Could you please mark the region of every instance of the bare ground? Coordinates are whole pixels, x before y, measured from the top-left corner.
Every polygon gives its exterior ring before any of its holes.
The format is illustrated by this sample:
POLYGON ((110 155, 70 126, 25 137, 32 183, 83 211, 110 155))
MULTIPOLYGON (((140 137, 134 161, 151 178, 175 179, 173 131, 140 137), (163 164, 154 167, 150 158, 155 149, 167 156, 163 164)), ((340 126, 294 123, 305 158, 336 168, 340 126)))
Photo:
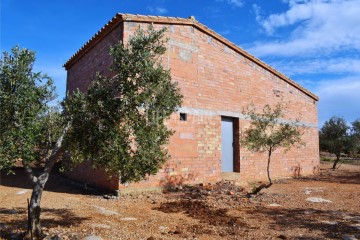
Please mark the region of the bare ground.
MULTIPOLYGON (((123 196, 117 199, 105 199, 102 193, 93 189, 84 189, 83 185, 74 183, 58 174, 53 174, 43 195, 42 206, 42 225, 46 236, 57 236, 61 239, 80 239, 92 235, 107 239, 298 239, 360 239, 360 164, 343 164, 335 171, 330 170, 331 163, 322 163, 320 175, 312 177, 277 181, 272 187, 255 196, 250 196, 243 189, 228 182, 224 182, 212 185, 183 186, 164 193, 140 193, 123 196), (313 203, 306 200, 311 197, 318 197, 332 202, 313 203)), ((31 192, 24 171, 18 169, 15 176, 0 175, 0 239, 20 239, 26 228, 26 199, 30 197, 31 192)))

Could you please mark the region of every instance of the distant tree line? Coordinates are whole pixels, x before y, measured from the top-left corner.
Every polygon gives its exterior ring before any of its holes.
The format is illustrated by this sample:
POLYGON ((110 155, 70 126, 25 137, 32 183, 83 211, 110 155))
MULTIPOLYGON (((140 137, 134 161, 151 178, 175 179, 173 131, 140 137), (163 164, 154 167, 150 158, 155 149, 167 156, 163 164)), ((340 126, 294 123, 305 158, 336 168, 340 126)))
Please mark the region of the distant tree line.
POLYGON ((342 153, 347 154, 351 156, 359 156, 360 152, 360 119, 358 119, 349 125, 343 117, 334 116, 325 122, 319 133, 320 146, 320 150, 329 152, 335 154, 336 158, 333 165, 333 169, 336 169, 337 164, 340 160, 342 153))

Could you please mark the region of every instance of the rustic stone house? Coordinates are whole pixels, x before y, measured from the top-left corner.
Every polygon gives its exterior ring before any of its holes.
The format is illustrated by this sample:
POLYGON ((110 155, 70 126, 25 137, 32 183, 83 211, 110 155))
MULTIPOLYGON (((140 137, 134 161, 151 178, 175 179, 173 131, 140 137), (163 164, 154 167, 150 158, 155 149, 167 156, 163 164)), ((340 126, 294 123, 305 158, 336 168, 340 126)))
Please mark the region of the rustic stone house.
MULTIPOLYGON (((184 97, 183 105, 166 124, 177 132, 172 136, 169 147, 171 158, 157 175, 139 183, 129 184, 128 188, 156 187, 168 184, 186 183, 215 182, 222 179, 223 173, 230 172, 237 180, 246 181, 266 179, 266 155, 251 152, 239 145, 239 131, 250 124, 241 111, 251 103, 261 108, 266 104, 274 105, 279 102, 286 103, 288 107, 286 119, 299 118, 304 133, 303 139, 307 145, 301 148, 293 148, 287 152, 279 150, 274 153, 271 168, 273 178, 311 174, 318 169, 319 162, 317 96, 215 32, 198 22, 193 18, 185 19, 179 18, 118 14, 110 21, 77 52, 64 65, 67 71, 67 91, 78 89, 85 91, 95 73, 99 72, 106 74, 111 63, 109 47, 120 40, 126 42, 138 27, 146 28, 152 23, 155 29, 167 28, 166 35, 169 39, 166 53, 163 57, 163 64, 170 69, 173 81, 177 81, 184 97)), ((123 188, 116 178, 107 179, 102 171, 92 169, 84 165, 77 168, 72 175, 76 179, 111 189, 123 188)))

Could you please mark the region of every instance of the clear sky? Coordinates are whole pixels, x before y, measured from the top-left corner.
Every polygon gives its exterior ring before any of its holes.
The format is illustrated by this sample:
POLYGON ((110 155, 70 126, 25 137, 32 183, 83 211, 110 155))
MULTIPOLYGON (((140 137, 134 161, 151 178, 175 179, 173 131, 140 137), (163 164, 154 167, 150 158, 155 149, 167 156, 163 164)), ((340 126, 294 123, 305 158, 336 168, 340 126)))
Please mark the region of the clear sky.
POLYGON ((1 16, 1 51, 8 51, 17 44, 37 52, 36 70, 46 72, 54 79, 60 99, 64 98, 66 83, 66 72, 62 66, 69 58, 109 20, 118 12, 123 13, 170 16, 186 18, 193 15, 199 21, 299 83, 319 96, 319 117, 320 125, 333 115, 342 116, 350 122, 360 117, 360 0, 194 0, 67 0, 0 0, 1 16))

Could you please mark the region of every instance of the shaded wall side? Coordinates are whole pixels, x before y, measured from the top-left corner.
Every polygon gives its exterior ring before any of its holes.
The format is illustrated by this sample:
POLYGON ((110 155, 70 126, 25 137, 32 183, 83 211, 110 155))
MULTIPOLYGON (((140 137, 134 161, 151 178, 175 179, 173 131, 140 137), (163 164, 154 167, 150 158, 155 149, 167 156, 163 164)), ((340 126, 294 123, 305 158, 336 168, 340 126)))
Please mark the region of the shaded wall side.
POLYGON ((73 64, 67 71, 67 92, 72 92, 78 88, 85 93, 91 82, 94 78, 97 72, 98 72, 104 75, 109 75, 110 73, 109 68, 112 62, 112 59, 109 53, 110 46, 115 44, 122 40, 122 24, 119 24, 108 34, 101 39, 90 49, 73 64))
MULTIPOLYGON (((110 74, 109 68, 111 65, 112 59, 109 53, 109 47, 115 44, 122 40, 122 23, 113 29, 110 33, 102 38, 94 47, 89 50, 67 70, 67 92, 72 92, 78 88, 81 91, 86 92, 92 80, 97 72, 106 75, 110 74)), ((113 190, 118 190, 118 177, 114 176, 111 179, 103 169, 94 169, 87 163, 84 164, 81 164, 75 167, 72 172, 65 175, 75 180, 83 182, 106 189, 113 190)))
POLYGON ((95 186, 104 189, 111 190, 113 191, 118 190, 119 186, 119 180, 117 176, 112 176, 107 173, 102 169, 95 169, 88 163, 84 163, 77 165, 72 171, 64 173, 66 176, 74 180, 85 183, 86 184, 91 186, 95 186))

